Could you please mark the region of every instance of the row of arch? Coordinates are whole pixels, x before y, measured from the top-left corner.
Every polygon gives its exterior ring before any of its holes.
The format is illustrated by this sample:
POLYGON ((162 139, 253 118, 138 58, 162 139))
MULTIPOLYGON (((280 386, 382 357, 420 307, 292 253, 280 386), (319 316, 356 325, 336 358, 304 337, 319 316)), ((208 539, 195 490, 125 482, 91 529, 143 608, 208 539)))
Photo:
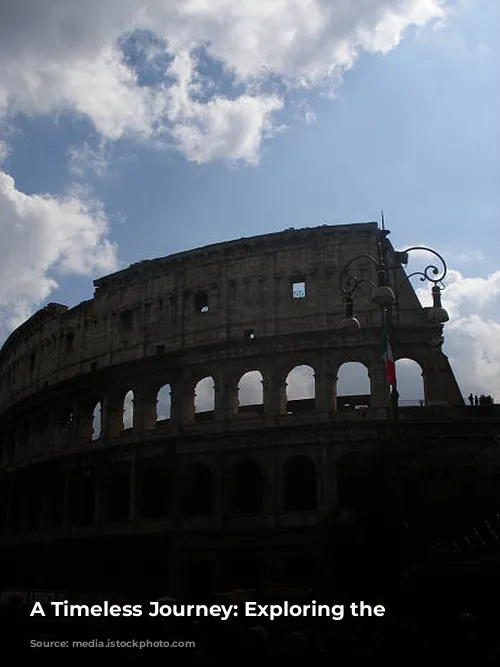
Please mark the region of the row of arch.
MULTIPOLYGON (((206 516, 217 512, 217 491, 214 472, 206 463, 194 462, 186 468, 179 484, 175 484, 165 467, 157 464, 150 464, 143 467, 135 483, 129 463, 116 463, 98 474, 95 468, 84 468, 73 471, 66 477, 62 471, 51 473, 44 482, 40 476, 29 475, 16 477, 10 489, 10 497, 3 497, 2 510, 8 533, 31 532, 39 530, 43 519, 46 527, 61 527, 66 515, 71 525, 83 526, 93 524, 98 514, 106 521, 127 521, 132 515, 145 519, 158 519, 170 516, 174 511, 186 516, 206 516)), ((232 514, 261 514, 265 509, 266 492, 264 478, 260 465, 250 457, 233 464, 227 490, 226 510, 232 514)), ((297 455, 287 459, 284 465, 281 510, 287 512, 318 510, 318 476, 315 464, 309 456, 297 455)))
MULTIPOLYGON (((315 397, 315 370, 309 365, 301 365, 293 368, 286 377, 286 391, 289 411, 296 409, 305 410, 313 410, 315 397), (307 402, 299 406, 298 401, 307 402), (295 402, 295 406, 289 404, 295 402)), ((339 369, 336 384, 336 396, 342 398, 351 396, 368 397, 372 391, 368 370, 362 362, 345 362, 339 369)), ((421 367, 413 360, 401 359, 396 362, 398 373, 403 375, 403 382, 398 383, 401 404, 415 405, 423 402, 424 394, 421 367)), ((237 386, 239 410, 260 411, 264 404, 263 377, 260 371, 254 370, 245 373, 240 379, 237 386)), ((212 376, 202 378, 196 383, 194 394, 194 412, 199 415, 213 413, 215 409, 215 382, 212 376)), ((164 422, 170 420, 172 399, 171 385, 165 384, 158 390, 157 397, 156 422, 164 422)), ((131 388, 125 395, 123 401, 123 417, 122 430, 132 429, 134 425, 134 392, 131 388)), ((92 421, 93 439, 98 439, 101 433, 102 405, 100 401, 94 407, 92 421)), ((348 398, 346 404, 337 407, 351 407, 348 398)))

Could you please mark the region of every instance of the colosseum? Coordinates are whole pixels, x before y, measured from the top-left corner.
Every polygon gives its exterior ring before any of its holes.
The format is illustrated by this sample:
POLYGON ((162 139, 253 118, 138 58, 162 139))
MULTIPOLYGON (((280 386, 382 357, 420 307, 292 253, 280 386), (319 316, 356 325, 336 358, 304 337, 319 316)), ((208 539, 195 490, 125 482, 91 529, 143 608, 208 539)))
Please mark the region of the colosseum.
MULTIPOLYGON (((397 296, 397 325, 393 336, 394 359, 414 359, 421 367, 425 394, 424 405, 399 407, 400 436, 408 440, 493 439, 492 427, 467 408, 442 347, 442 324, 433 324, 419 301, 396 252, 376 222, 293 230, 241 239, 134 264, 128 268, 95 281, 94 297, 72 308, 51 302, 12 333, 0 350, 1 542, 3 588, 68 588, 84 584, 99 589, 153 589, 177 595, 187 590, 216 590, 265 582, 288 581, 299 572, 305 580, 322 571, 324 522, 338 506, 349 506, 357 484, 348 474, 350 457, 391 438, 393 421, 389 389, 381 356, 381 313, 368 284, 361 286, 354 302, 359 331, 341 328, 345 307, 339 285, 339 270, 354 255, 376 256, 381 241, 388 253, 392 286, 397 296), (347 362, 361 362, 368 371, 370 393, 346 396, 336 391, 339 369, 347 362), (313 392, 307 399, 288 395, 295 370, 312 369, 313 392), (249 377, 260 379, 250 392, 243 389, 249 377)), ((364 257, 358 267, 360 275, 375 281, 373 265, 364 257)))

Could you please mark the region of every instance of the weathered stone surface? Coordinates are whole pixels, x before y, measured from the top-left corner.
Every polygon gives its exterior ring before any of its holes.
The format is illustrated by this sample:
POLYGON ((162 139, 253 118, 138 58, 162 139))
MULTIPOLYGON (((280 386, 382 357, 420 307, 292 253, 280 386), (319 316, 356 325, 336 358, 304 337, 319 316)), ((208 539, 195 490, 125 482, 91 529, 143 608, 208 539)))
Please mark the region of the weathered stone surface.
MULTIPOLYGON (((377 256, 378 229, 375 223, 296 230, 224 243, 160 259, 144 261, 95 282, 95 297, 73 308, 51 303, 11 334, 0 352, 0 400, 1 472, 5 490, 0 510, 5 545, 109 534, 168 534, 172 583, 193 550, 207 558, 217 571, 217 550, 243 547, 249 540, 258 545, 256 558, 269 572, 291 547, 320 557, 322 524, 337 504, 338 463, 345 453, 369 449, 393 436, 389 395, 381 361, 381 312, 371 299, 371 287, 364 285, 356 295, 355 312, 363 327, 353 335, 339 330, 344 311, 338 276, 345 263, 358 254, 377 256), (371 396, 358 398, 364 409, 341 410, 335 390, 339 367, 348 360, 365 363, 371 380, 371 396), (315 399, 287 402, 287 376, 294 367, 307 364, 315 370, 315 399), (244 373, 257 370, 262 374, 263 406, 239 407, 238 382, 244 373), (261 503, 254 511, 236 511, 233 488, 236 478, 260 489, 261 503), (295 462, 311 472, 298 510, 287 507, 295 462), (201 414, 195 411, 196 384, 211 376, 215 392, 213 409, 201 414), (123 428, 123 401, 130 389, 134 398, 133 427, 123 428), (157 404, 158 390, 168 383, 171 398, 170 413, 164 416, 157 404), (92 431, 95 406, 100 405, 100 432, 92 431), (49 485, 33 486, 32 479, 59 480, 49 485), (238 466, 250 461, 258 465, 241 471, 238 466), (156 493, 161 513, 153 519, 156 493), (196 497, 195 488, 201 489, 204 500, 196 497)), ((479 425, 463 400, 445 355, 433 344, 442 327, 431 325, 389 244, 387 248, 393 286, 398 296, 398 329, 393 331, 395 358, 412 358, 422 366, 427 407, 400 409, 401 437, 454 441, 470 427, 478 439, 491 440, 495 432, 494 405, 479 425)), ((375 267, 367 260, 361 260, 362 277, 376 281, 375 267)))

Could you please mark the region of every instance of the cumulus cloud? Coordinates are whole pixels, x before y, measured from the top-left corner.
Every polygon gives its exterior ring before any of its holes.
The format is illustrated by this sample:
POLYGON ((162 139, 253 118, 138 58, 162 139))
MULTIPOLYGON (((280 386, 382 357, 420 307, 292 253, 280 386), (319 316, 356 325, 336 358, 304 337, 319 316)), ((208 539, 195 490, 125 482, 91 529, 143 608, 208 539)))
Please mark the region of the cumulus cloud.
POLYGON ((22 322, 31 312, 33 307, 43 301, 57 286, 57 276, 70 273, 81 274, 110 271, 116 268, 115 248, 106 238, 108 223, 101 205, 75 191, 60 197, 48 195, 27 195, 16 189, 14 179, 0 170, 0 309, 2 320, 9 328, 22 322))
MULTIPOLYGON (((492 395, 498 402, 500 398, 500 270, 486 277, 468 277, 455 270, 450 270, 446 278, 446 287, 442 294, 442 302, 450 316, 450 320, 445 326, 445 343, 444 350, 448 356, 462 391, 466 396, 470 393, 492 395)), ((418 295, 424 306, 431 305, 432 301, 428 289, 418 289, 418 295)))
POLYGON ((89 118, 102 136, 114 140, 125 136, 154 137, 170 142, 189 159, 200 163, 223 158, 256 163, 263 139, 273 134, 276 112, 283 106, 283 93, 267 93, 270 79, 291 87, 306 88, 336 82, 362 51, 386 53, 400 42, 408 26, 421 26, 446 16, 442 1, 430 0, 285 0, 171 0, 88 0, 84 3, 74 0, 4 0, 0 8, 0 112, 36 114, 70 109, 89 118), (156 62, 159 76, 145 84, 123 50, 124 38, 143 30, 153 37, 139 45, 148 62, 156 62), (219 91, 210 73, 198 76, 202 50, 237 87, 231 93, 219 91))
MULTIPOLYGON (((71 173, 83 179, 91 168, 99 175, 107 173, 108 145, 125 137, 178 150, 188 159, 202 164, 217 159, 258 164, 264 140, 283 128, 277 118, 289 90, 337 84, 362 51, 385 53, 397 45, 408 27, 443 19, 446 10, 438 0, 255 0, 85 0, 3 0, 0 4, 0 125, 5 140, 0 140, 0 163, 9 154, 8 129, 20 113, 30 116, 70 111, 91 121, 100 141, 98 150, 86 144, 71 147, 67 153, 71 173)), ((63 271, 83 272, 112 269, 115 264, 115 250, 106 239, 107 223, 102 206, 75 192, 64 197, 20 193, 9 174, 0 173, 1 269, 0 306, 11 325, 24 317, 56 288, 56 275, 63 271)), ((306 119, 313 120, 313 110, 307 108, 306 119)))

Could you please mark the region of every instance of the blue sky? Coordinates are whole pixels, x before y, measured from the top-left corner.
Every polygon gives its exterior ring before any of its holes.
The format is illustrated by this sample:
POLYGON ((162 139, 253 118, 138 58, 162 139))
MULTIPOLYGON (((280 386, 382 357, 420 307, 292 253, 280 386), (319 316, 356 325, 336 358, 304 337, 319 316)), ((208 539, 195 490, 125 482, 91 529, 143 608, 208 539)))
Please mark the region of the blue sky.
MULTIPOLYGON (((178 55, 166 30, 160 0, 145 2, 126 0, 124 6, 149 5, 155 18, 147 28, 156 38, 142 41, 138 50, 122 36, 139 25, 111 13, 99 17, 99 4, 90 1, 76 56, 65 41, 43 44, 43 24, 39 44, 29 45, 31 15, 21 16, 16 23, 21 46, 12 47, 12 76, 0 81, 0 123, 4 144, 3 173, 15 179, 5 190, 13 227, 19 212, 19 196, 48 194, 53 202, 70 201, 75 228, 88 230, 98 217, 100 230, 78 247, 67 241, 58 255, 34 246, 27 262, 39 262, 38 289, 30 289, 29 281, 37 282, 36 270, 18 290, 12 278, 0 300, 5 319, 17 323, 48 300, 72 305, 92 295, 92 278, 136 261, 210 243, 288 228, 376 220, 383 208, 394 245, 426 244, 444 253, 452 270, 445 304, 454 316, 446 349, 472 391, 500 394, 500 289, 499 264, 500 158, 498 21, 500 5, 493 0, 434 3, 429 0, 361 2, 345 28, 331 15, 332 36, 327 49, 331 62, 308 43, 300 50, 300 0, 290 0, 298 17, 294 47, 269 48, 270 77, 263 77, 249 50, 235 53, 234 44, 210 48, 209 39, 218 44, 210 16, 178 27, 193 33, 198 55, 204 38, 209 45, 190 71, 178 55), (151 119, 154 100, 145 102, 136 93, 180 80, 187 71, 202 73, 200 89, 185 100, 168 98, 167 111, 151 119), (236 103, 246 93, 258 100, 279 98, 271 113, 256 120, 260 107, 207 119, 195 104, 226 97, 236 103), (338 44, 353 32, 353 25, 387 37, 382 45, 367 36, 347 67, 338 44), (381 12, 398 9, 408 24, 395 40, 390 16, 383 31, 365 7, 376 5, 381 12), (81 74, 100 50, 113 44, 116 50, 90 78, 81 74), (123 76, 116 58, 140 75, 137 84, 122 91, 123 76), (305 87, 290 84, 290 77, 306 72, 305 87), (37 88, 22 82, 28 74, 43 83, 37 88), (75 75, 54 74, 55 66, 66 67, 75 75), (167 136, 157 128, 169 124, 176 132, 167 136), (202 142, 193 140, 193 127, 201 132, 202 142), (257 123, 273 118, 266 132, 257 123), (326 75, 331 64, 338 65, 333 77, 326 75), (420 16, 420 28, 412 24, 411 17, 420 16), (181 69, 166 72, 174 60, 181 69), (183 107, 181 117, 171 110, 183 107), (74 87, 81 78, 83 91, 74 87)), ((255 3, 241 3, 240 23, 255 26, 255 3)), ((30 200, 29 223, 36 226, 39 200, 30 200)), ((258 29, 265 39, 267 24, 259 17, 258 29)), ((6 226, 2 237, 18 250, 6 226)), ((58 211, 57 224, 63 226, 64 212, 58 211)), ((55 13, 61 4, 49 0, 55 13)), ((321 9, 323 0, 310 0, 321 9)))

